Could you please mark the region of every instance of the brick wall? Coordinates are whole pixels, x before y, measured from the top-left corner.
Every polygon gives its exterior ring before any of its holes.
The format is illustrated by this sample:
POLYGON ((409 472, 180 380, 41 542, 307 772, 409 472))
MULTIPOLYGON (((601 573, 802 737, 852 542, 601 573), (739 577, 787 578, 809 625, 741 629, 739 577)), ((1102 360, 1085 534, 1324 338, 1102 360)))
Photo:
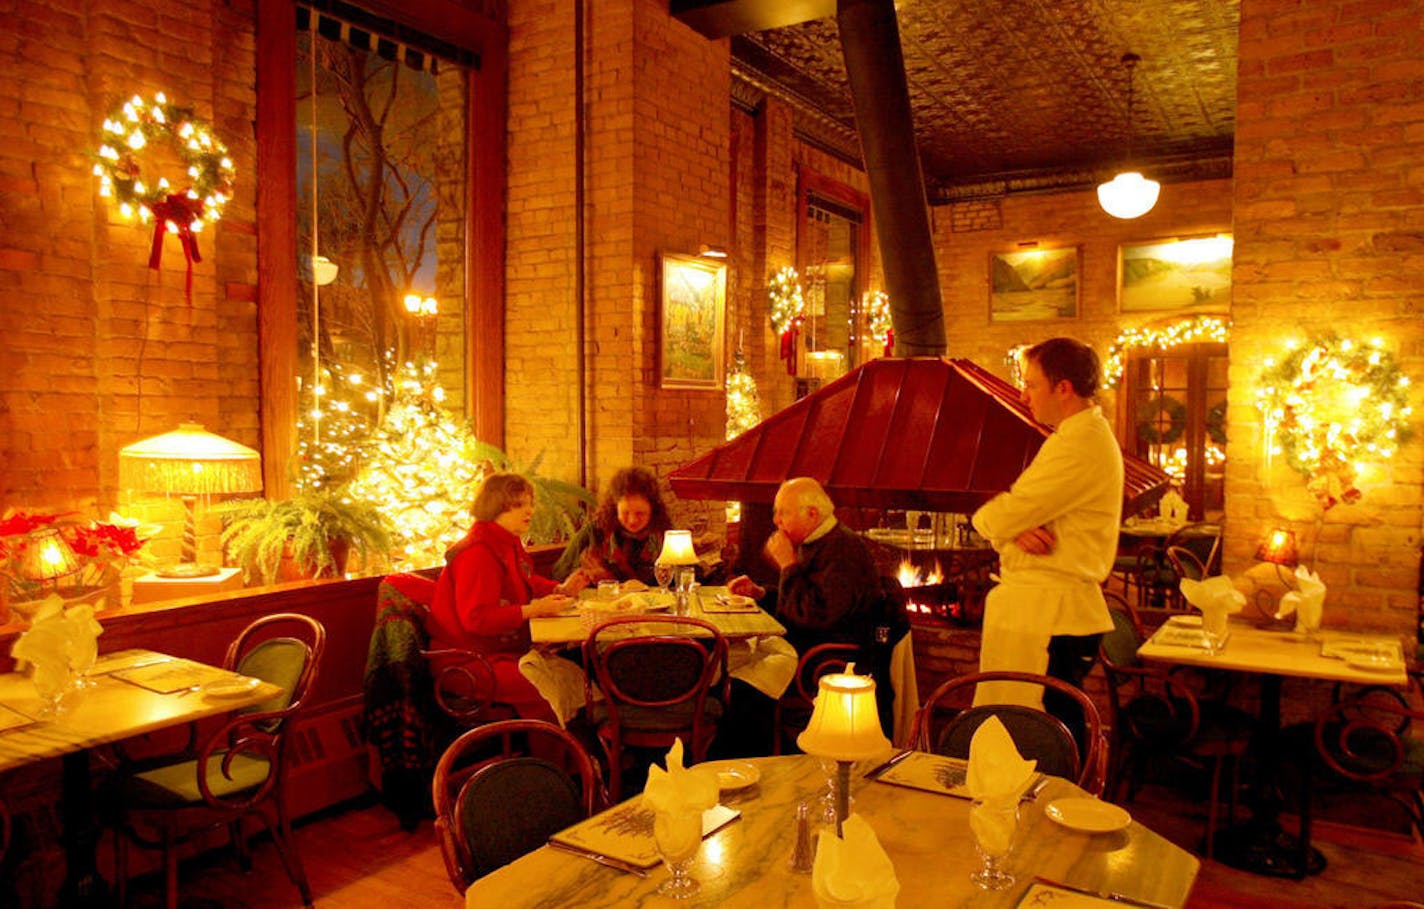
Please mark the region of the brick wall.
POLYGON ((0 44, 7 63, 0 98, 0 200, 0 332, 5 336, 0 393, 0 503, 106 510, 117 501, 117 449, 191 418, 249 445, 258 443, 252 125, 255 101, 251 3, 62 2, 14 5, 0 44), (183 258, 175 242, 167 242, 160 272, 146 268, 151 231, 124 220, 98 196, 91 159, 100 125, 116 103, 136 93, 151 97, 159 90, 212 123, 237 165, 237 191, 220 224, 199 236, 204 261, 195 265, 191 305, 185 298, 183 258), (182 55, 161 50, 182 43, 182 55))
MULTIPOLYGON (((1293 525, 1302 544, 1314 538, 1319 508, 1298 474, 1279 463, 1268 473, 1261 466, 1262 435, 1252 397, 1266 357, 1282 355, 1286 341, 1325 331, 1383 339, 1413 382, 1414 427, 1423 411, 1417 390, 1424 376, 1423 300, 1417 276, 1424 263, 1424 75, 1424 4, 1416 0, 1337 2, 1330 0, 1242 0, 1234 194, 1235 230, 1234 291, 1227 489, 1226 569, 1233 574, 1247 568, 1263 528, 1284 519, 1293 525)), ((1318 536, 1319 571, 1329 587, 1325 623, 1409 631, 1416 617, 1421 513, 1421 442, 1417 436, 1387 464, 1365 464, 1360 479, 1363 500, 1329 510, 1318 536)), ((1259 566, 1251 574, 1270 578, 1259 566)))

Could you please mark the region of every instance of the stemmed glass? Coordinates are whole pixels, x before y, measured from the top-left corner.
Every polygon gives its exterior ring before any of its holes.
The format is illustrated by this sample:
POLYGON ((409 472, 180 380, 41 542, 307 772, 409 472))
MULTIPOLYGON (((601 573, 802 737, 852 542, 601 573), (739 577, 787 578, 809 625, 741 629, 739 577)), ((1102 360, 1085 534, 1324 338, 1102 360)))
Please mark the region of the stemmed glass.
POLYGON ((654 576, 662 594, 667 594, 669 586, 673 579, 676 570, 675 566, 659 563, 655 563, 654 568, 654 576))
POLYGON ((660 812, 655 813, 654 826, 654 837, 660 855, 670 872, 670 877, 656 890, 659 894, 676 899, 687 899, 699 891, 700 883, 688 876, 688 867, 700 848, 702 833, 702 811, 660 812))
POLYGON ((989 802, 977 800, 971 804, 969 815, 970 828, 982 861, 981 867, 970 875, 971 881, 978 887, 988 890, 1001 890, 1013 884, 1016 878, 1002 866, 1011 849, 1017 824, 1018 804, 1016 799, 1006 803, 1001 801, 989 802))

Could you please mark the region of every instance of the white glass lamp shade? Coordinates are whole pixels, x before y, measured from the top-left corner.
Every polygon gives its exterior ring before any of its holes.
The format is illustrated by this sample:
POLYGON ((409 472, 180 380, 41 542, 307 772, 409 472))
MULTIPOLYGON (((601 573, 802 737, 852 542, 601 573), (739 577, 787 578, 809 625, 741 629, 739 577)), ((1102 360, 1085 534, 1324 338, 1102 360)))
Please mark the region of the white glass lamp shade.
POLYGON ((1100 205, 1111 216, 1124 220, 1140 217, 1153 208, 1159 196, 1160 184, 1156 181, 1145 179, 1140 172, 1122 172, 1109 181, 1101 184, 1096 188, 1100 205))
POLYGON ((663 542, 663 547, 657 560, 658 564, 667 565, 696 565, 699 561, 694 549, 690 530, 673 530, 665 531, 663 542))
POLYGON ((201 425, 185 423, 177 430, 133 443, 120 451, 120 481, 125 488, 143 492, 190 495, 221 494, 259 491, 262 487, 260 455, 255 450, 204 430, 201 425))
POLYGON ((856 761, 878 757, 892 748, 881 727, 875 697, 875 681, 869 676, 855 675, 853 662, 844 674, 828 674, 820 679, 812 715, 807 727, 797 738, 798 746, 806 753, 842 761, 856 761))

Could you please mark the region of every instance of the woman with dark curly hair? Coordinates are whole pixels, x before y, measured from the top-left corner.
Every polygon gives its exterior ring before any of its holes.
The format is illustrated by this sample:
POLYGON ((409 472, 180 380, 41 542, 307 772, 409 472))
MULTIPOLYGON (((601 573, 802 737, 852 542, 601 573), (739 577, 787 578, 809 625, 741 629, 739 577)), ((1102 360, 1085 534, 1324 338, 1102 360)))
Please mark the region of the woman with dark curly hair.
POLYGON ((565 578, 581 567, 592 583, 602 580, 625 581, 635 579, 649 586, 655 585, 654 564, 661 550, 663 534, 672 525, 661 499, 656 478, 650 470, 638 467, 627 467, 617 471, 608 482, 595 514, 571 540, 553 569, 553 577, 565 578))

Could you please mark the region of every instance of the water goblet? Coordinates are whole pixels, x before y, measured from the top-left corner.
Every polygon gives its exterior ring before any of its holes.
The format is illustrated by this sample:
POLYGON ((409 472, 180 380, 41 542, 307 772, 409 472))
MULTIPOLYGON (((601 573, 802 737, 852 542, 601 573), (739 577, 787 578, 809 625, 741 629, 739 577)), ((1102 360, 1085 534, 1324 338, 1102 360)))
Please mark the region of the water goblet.
POLYGON ((598 582, 597 591, 597 599, 602 600, 610 601, 618 598, 620 590, 620 583, 616 580, 605 579, 598 582))
POLYGON ((659 855, 670 871, 670 877, 658 888, 657 893, 676 899, 686 899, 697 893, 700 888, 700 883, 688 875, 688 867, 700 848, 702 833, 702 811, 680 811, 668 812, 658 811, 654 819, 654 836, 659 855))
POLYGON ((657 583, 662 594, 667 594, 675 573, 675 566, 656 563, 654 567, 654 575, 657 583))
POLYGON ((1017 824, 1018 803, 1015 799, 1007 802, 975 800, 971 805, 969 815, 970 829, 982 861, 980 868, 970 875, 971 881, 982 890, 1001 890, 1013 884, 1016 878, 1004 868, 1004 861, 1011 849, 1017 824))
POLYGON ((50 719, 63 713, 65 709, 63 702, 65 696, 72 687, 73 677, 67 665, 51 664, 34 664, 31 670, 31 678, 37 694, 44 705, 39 714, 39 719, 50 719))

